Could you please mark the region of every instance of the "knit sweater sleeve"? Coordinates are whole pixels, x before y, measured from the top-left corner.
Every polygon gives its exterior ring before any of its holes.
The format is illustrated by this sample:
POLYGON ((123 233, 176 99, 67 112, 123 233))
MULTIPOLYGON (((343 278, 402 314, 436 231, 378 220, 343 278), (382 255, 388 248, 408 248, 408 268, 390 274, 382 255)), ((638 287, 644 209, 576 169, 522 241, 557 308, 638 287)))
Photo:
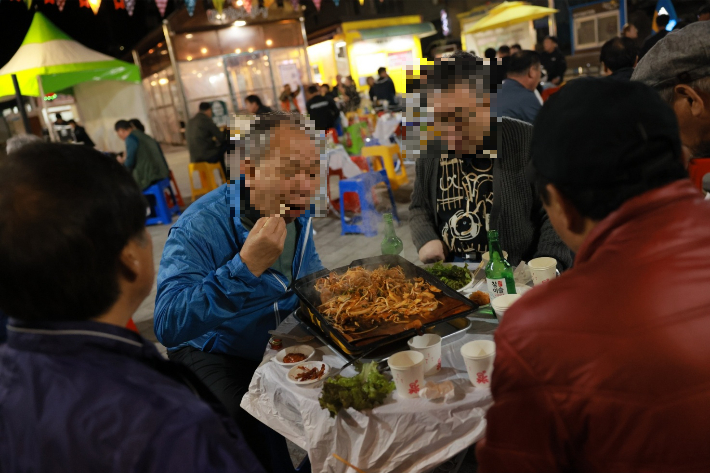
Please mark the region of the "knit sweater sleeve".
POLYGON ((432 169, 434 164, 439 163, 431 157, 425 155, 420 157, 416 160, 414 188, 412 194, 410 208, 410 227, 415 247, 419 251, 423 245, 430 241, 440 239, 437 229, 434 216, 435 203, 431 201, 431 190, 432 180, 436 182, 436 175, 432 169))

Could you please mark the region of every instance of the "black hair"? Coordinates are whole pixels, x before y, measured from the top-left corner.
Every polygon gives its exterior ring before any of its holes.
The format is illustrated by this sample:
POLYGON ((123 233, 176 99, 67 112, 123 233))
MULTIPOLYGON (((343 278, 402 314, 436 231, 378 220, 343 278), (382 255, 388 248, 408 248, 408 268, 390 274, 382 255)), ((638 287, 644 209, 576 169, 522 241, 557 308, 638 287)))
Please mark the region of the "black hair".
POLYGON ((199 107, 199 111, 202 112, 213 109, 212 108, 212 104, 208 102, 200 102, 199 107))
POLYGON ((668 24, 670 20, 670 16, 665 14, 661 14, 663 15, 658 15, 656 19, 656 24, 659 28, 664 29, 668 24))
POLYGON ((329 84, 325 83, 320 85, 322 86, 320 87, 324 87, 329 91, 330 91, 330 87, 329 84))
POLYGON ((497 54, 496 50, 493 48, 487 48, 484 52, 484 57, 488 59, 492 59, 496 58, 497 54))
POLYGON ((498 53, 509 54, 510 54, 511 49, 510 47, 506 45, 499 46, 498 53))
POLYGON ((526 73, 532 67, 540 64, 541 63, 539 54, 533 51, 527 50, 522 50, 511 55, 508 64, 507 73, 513 75, 526 73))
POLYGON ((61 120, 63 119, 61 113, 56 113, 55 116, 55 118, 61 120))
POLYGON ((71 119, 67 121, 67 124, 71 125, 72 124, 76 124, 76 121, 73 119, 71 119))
POLYGON ((307 92, 310 94, 318 94, 319 92, 319 88, 317 85, 313 84, 314 85, 310 85, 307 89, 307 92))
POLYGON ((516 48, 519 50, 523 50, 522 49, 521 45, 516 43, 511 46, 511 49, 516 48))
POLYGON ((379 76, 382 72, 386 72, 386 67, 381 67, 379 68, 378 69, 378 74, 379 76))
POLYGON ((609 69, 613 72, 625 67, 634 67, 639 51, 639 47, 635 41, 626 37, 616 37, 609 40, 601 47, 600 60, 609 69))
POLYGON ((256 95, 248 95, 245 99, 245 101, 252 103, 256 103, 255 104, 260 107, 263 105, 261 99, 256 95))
POLYGON ((697 15, 698 17, 704 14, 710 14, 710 3, 703 6, 698 10, 697 15))
POLYGON ((675 152, 668 149, 670 145, 665 141, 648 147, 646 151, 649 156, 649 165, 634 174, 637 178, 601 186, 559 185, 551 181, 536 171, 535 176, 535 187, 541 199, 545 204, 549 204, 549 195, 546 186, 552 183, 562 195, 569 200, 581 215, 596 221, 602 220, 632 198, 681 179, 686 179, 688 175, 680 159, 673 156, 675 152))
POLYGON ((447 56, 435 61, 433 65, 422 66, 421 73, 422 79, 408 81, 408 91, 416 91, 425 80, 425 89, 437 89, 446 90, 461 84, 463 80, 473 80, 482 79, 481 85, 485 91, 490 91, 495 89, 496 80, 495 65, 485 65, 483 59, 465 51, 458 50, 447 56))
POLYGON ((141 131, 141 132, 145 132, 145 127, 139 119, 133 118, 135 119, 130 119, 129 122, 133 127, 141 131))
POLYGON ((17 319, 32 321, 57 321, 88 320, 106 313, 115 303, 119 296, 120 254, 131 238, 142 238, 145 224, 147 204, 137 184, 125 167, 92 148, 58 143, 37 143, 27 145, 12 153, 0 165, 0 292, 0 310, 17 319))
POLYGON ((548 39, 552 41, 556 44, 558 44, 558 40, 556 36, 546 36, 545 39, 548 39))
POLYGON ((115 131, 122 130, 131 130, 133 127, 129 121, 125 120, 120 120, 116 122, 115 127, 115 131))

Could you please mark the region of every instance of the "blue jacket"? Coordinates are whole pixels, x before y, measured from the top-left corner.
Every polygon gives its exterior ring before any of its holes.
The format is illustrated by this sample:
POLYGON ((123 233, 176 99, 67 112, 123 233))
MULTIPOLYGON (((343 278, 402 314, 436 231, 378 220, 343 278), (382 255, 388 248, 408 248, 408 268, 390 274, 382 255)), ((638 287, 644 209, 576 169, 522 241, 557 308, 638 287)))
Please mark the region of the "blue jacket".
POLYGON ((187 369, 163 359, 152 344, 126 328, 95 322, 28 323, 10 319, 7 344, 0 346, 0 471, 10 473, 59 473, 100 472, 106 473, 187 472, 264 473, 231 419, 199 398, 197 394, 210 398, 208 393, 187 369))
MULTIPOLYGON (((298 306, 298 300, 284 275, 270 268, 257 279, 241 260, 239 253, 248 235, 248 231, 240 222, 240 185, 226 184, 202 197, 190 206, 171 229, 165 245, 158 276, 154 328, 158 340, 169 349, 191 346, 207 352, 229 354, 257 361, 261 360, 272 330, 298 306)), ((296 221, 299 234, 292 271, 294 281, 323 268, 315 249, 310 217, 299 217, 296 221)))
POLYGON ((514 79, 506 79, 503 83, 497 95, 496 101, 497 111, 496 117, 506 117, 513 118, 533 124, 535 118, 542 107, 534 92, 527 89, 514 79))

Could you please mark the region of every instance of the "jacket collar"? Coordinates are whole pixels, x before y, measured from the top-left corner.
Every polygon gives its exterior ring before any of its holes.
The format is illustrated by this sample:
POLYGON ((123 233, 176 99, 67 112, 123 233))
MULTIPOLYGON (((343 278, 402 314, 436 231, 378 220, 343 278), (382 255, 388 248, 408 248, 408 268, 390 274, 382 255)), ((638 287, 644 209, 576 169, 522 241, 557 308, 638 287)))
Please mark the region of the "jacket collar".
POLYGON ((8 332, 7 342, 9 347, 21 351, 37 352, 60 355, 67 354, 84 353, 91 350, 99 350, 117 353, 135 358, 162 358, 155 346, 136 333, 124 328, 108 324, 91 321, 67 322, 28 322, 10 318, 7 328, 8 332))
POLYGON ((660 208, 670 204, 676 204, 681 200, 702 199, 700 195, 688 179, 683 179, 645 193, 629 200, 599 223, 589 234, 580 248, 575 259, 575 266, 591 260, 598 250, 624 226, 642 224, 645 216, 656 212, 660 208))

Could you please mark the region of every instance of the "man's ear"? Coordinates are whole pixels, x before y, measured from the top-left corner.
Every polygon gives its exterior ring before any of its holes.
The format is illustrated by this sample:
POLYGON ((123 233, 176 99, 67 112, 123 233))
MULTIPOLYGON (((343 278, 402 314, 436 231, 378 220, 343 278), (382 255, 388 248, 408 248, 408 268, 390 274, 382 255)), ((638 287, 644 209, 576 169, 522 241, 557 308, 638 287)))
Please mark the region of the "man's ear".
POLYGON ((140 243, 137 238, 131 238, 121 252, 119 260, 119 271, 122 278, 130 282, 134 282, 138 277, 142 268, 140 267, 141 263, 138 250, 140 243))
POLYGON ((680 84, 675 86, 674 92, 676 97, 676 103, 678 100, 682 101, 681 107, 687 108, 690 113, 693 117, 700 117, 704 112, 704 101, 701 95, 696 92, 693 88, 686 84, 680 84))
POLYGON ((576 235, 584 233, 585 229, 585 223, 584 219, 568 199, 552 184, 547 184, 548 202, 546 206, 547 213, 554 212, 557 220, 564 228, 564 230, 576 235))

